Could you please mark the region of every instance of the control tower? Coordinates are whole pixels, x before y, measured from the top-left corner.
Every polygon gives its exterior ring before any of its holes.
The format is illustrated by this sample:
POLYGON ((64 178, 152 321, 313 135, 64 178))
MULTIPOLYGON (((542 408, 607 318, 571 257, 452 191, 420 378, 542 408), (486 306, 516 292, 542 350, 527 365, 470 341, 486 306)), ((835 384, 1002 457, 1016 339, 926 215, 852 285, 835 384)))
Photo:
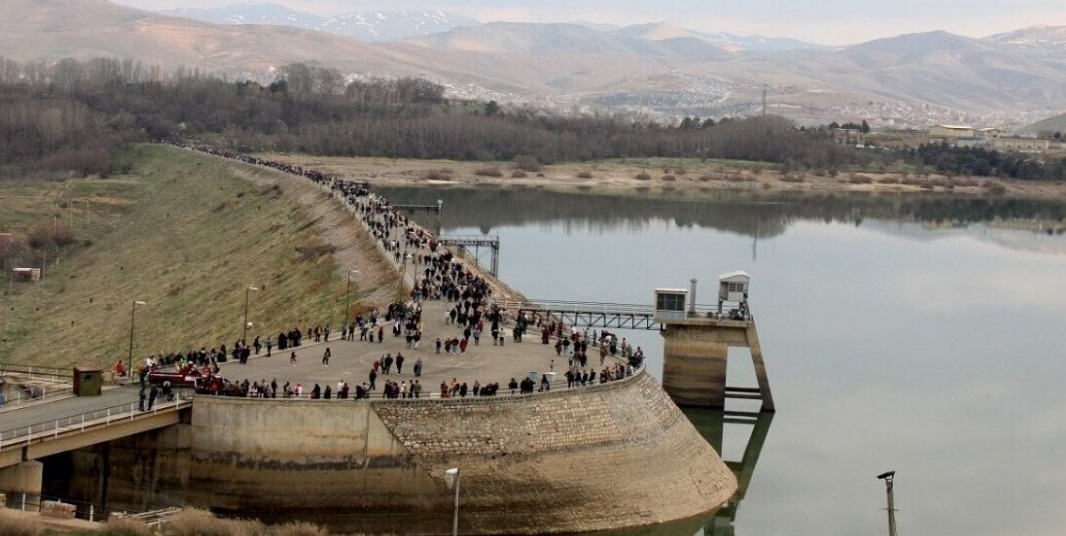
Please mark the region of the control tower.
POLYGON ((663 388, 678 406, 724 408, 726 397, 762 400, 761 411, 775 411, 774 404, 760 347, 755 322, 747 303, 751 277, 741 270, 719 276, 717 307, 708 307, 698 310, 696 303, 696 279, 691 280, 690 289, 655 289, 655 320, 662 324, 661 333, 664 339, 664 351, 663 388), (732 387, 726 385, 729 347, 745 347, 749 349, 758 387, 732 387))

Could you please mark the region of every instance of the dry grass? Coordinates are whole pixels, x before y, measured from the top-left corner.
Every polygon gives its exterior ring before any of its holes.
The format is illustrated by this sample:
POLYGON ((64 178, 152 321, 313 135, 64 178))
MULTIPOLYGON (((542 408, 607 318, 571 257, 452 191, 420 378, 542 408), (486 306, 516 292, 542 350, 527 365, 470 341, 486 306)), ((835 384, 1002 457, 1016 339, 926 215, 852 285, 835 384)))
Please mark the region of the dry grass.
MULTIPOLYGON (((128 354, 132 302, 141 299, 149 304, 136 310, 135 356, 232 344, 240 335, 246 287, 254 285, 261 289, 251 295, 248 320, 254 324, 248 336, 272 334, 298 326, 337 324, 343 316, 344 268, 350 265, 365 274, 353 301, 353 310, 361 300, 388 304, 396 273, 374 264, 386 262, 375 253, 373 239, 355 231, 355 219, 331 202, 322 201, 322 191, 302 180, 168 147, 142 146, 133 151, 134 173, 117 181, 82 181, 107 194, 115 202, 91 204, 88 225, 74 227, 76 242, 91 241, 91 247, 70 247, 57 267, 50 263, 38 288, 17 285, 8 305, 0 309, 0 353, 9 362, 65 367, 84 362, 108 368, 128 354), (47 355, 28 341, 49 340, 47 355), (224 202, 225 210, 213 209, 224 202)), ((52 204, 47 202, 38 217, 51 217, 52 204)), ((34 222, 33 210, 26 210, 21 221, 34 222)), ((50 192, 54 185, 43 182, 41 191, 50 192)), ((0 195, 7 192, 7 184, 1 184, 0 195)))
POLYGON ((109 518, 105 524, 104 533, 109 536, 152 536, 152 531, 142 520, 119 516, 109 518))
POLYGON ((41 533, 40 524, 33 519, 5 509, 0 509, 0 533, 4 536, 35 536, 41 533))
POLYGON ((186 509, 172 518, 166 525, 166 535, 171 536, 261 536, 266 534, 266 527, 260 521, 248 520, 222 519, 214 517, 210 512, 196 509, 186 509))

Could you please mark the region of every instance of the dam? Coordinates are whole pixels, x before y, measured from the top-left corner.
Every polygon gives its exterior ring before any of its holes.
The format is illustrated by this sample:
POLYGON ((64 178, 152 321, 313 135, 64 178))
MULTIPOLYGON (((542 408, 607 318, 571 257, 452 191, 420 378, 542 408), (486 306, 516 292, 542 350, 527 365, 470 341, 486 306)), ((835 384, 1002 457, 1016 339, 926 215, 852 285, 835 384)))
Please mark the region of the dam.
MULTIPOLYGON (((630 369, 615 357, 587 369, 624 371, 605 381, 570 387, 559 379, 571 359, 535 338, 512 338, 513 325, 505 323, 506 336, 466 347, 462 353, 438 353, 434 341, 461 336, 462 329, 446 319, 447 301, 422 299, 422 346, 413 346, 390 333, 378 342, 335 339, 309 342, 295 349, 219 364, 228 379, 305 386, 361 385, 382 355, 406 354, 409 369, 386 378, 408 386, 416 382, 426 387, 421 398, 384 399, 374 390, 370 399, 288 397, 250 398, 195 395, 168 426, 35 459, 29 441, 48 442, 47 434, 8 442, 0 434, 0 453, 18 448, 21 456, 8 456, 15 464, 0 468, 0 488, 8 492, 66 496, 118 510, 143 510, 168 506, 200 506, 225 514, 274 520, 310 517, 347 532, 448 533, 454 508, 445 483, 445 470, 458 467, 463 478, 458 531, 464 534, 523 534, 587 532, 671 522, 706 514, 725 504, 737 489, 736 478, 660 386, 643 368, 630 369), (441 396, 438 383, 499 384, 496 396, 441 396), (511 394, 510 380, 540 378, 545 392, 511 394), (35 489, 32 474, 41 474, 35 489), (59 474, 79 476, 64 481, 59 474)), ((409 278, 421 269, 416 256, 404 253, 397 268, 409 278)), ((112 387, 135 401, 135 386, 112 387)), ((0 416, 0 430, 11 420, 0 416)))

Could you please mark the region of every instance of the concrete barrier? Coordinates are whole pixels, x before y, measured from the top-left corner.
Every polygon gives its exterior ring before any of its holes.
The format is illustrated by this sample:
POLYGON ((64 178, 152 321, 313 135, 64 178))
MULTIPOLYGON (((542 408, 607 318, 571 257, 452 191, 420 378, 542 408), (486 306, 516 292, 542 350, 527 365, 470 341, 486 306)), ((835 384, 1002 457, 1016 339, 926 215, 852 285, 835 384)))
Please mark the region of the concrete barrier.
POLYGON ((75 505, 56 501, 43 501, 41 504, 41 516, 64 519, 75 519, 76 509, 75 505))

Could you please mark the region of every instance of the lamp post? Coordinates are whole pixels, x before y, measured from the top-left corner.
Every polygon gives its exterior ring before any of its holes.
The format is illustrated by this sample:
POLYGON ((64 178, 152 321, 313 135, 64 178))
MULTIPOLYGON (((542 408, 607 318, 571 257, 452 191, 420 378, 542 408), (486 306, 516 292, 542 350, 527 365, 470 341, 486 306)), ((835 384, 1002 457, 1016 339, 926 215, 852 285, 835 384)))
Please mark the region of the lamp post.
POLYGON ((134 339, 135 313, 137 305, 143 306, 147 304, 145 301, 137 300, 133 300, 131 308, 131 316, 130 329, 129 348, 127 370, 131 378, 133 373, 132 362, 134 339))
POLYGON ((244 318, 243 329, 242 333, 241 342, 246 344, 246 340, 248 325, 248 315, 249 295, 250 291, 257 291, 260 289, 254 286, 250 286, 246 288, 246 293, 244 307, 244 318))
POLYGON ((452 536, 458 536, 459 504, 459 485, 460 481, 459 468, 449 468, 444 471, 446 485, 451 488, 454 488, 454 504, 453 525, 452 536))
POLYGON ((877 476, 877 478, 885 481, 886 488, 887 502, 888 528, 889 536, 896 536, 896 525, 894 515, 895 510, 894 505, 893 482, 895 471, 888 471, 877 476))
POLYGON ((344 322, 342 326, 342 330, 348 326, 348 316, 350 305, 351 281, 352 281, 351 276, 353 274, 359 274, 360 272, 354 269, 350 269, 347 273, 347 277, 346 296, 345 306, 343 318, 344 318, 344 322))

